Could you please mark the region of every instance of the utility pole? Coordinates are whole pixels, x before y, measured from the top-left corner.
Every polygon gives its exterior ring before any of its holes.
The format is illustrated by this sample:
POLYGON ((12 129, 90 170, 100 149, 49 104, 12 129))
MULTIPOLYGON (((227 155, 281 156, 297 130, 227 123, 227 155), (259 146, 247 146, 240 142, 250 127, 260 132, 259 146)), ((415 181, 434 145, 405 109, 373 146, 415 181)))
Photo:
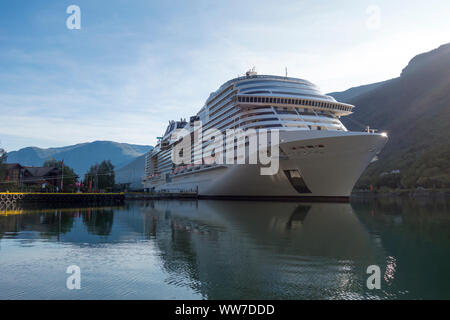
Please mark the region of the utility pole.
POLYGON ((64 171, 64 160, 62 160, 61 163, 61 171, 62 169, 61 176, 61 192, 63 192, 63 187, 64 171))
POLYGON ((98 191, 98 171, 99 167, 97 166, 96 167, 95 183, 95 189, 97 193, 98 191))

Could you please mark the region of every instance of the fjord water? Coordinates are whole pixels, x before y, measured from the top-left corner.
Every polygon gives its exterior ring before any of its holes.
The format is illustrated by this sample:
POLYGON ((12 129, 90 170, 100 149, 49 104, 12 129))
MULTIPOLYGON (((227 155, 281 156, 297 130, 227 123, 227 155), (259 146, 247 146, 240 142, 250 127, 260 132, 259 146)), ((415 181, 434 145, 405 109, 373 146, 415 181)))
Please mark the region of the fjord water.
POLYGON ((36 209, 2 212, 0 218, 0 299, 410 299, 450 299, 450 201, 393 199, 371 200, 348 203, 320 203, 217 201, 212 200, 131 202, 122 207, 36 209), (70 290, 66 288, 67 268, 72 264, 81 268, 81 290, 70 290), (369 290, 365 284, 369 275, 365 271, 372 264, 381 268, 381 289, 369 290))

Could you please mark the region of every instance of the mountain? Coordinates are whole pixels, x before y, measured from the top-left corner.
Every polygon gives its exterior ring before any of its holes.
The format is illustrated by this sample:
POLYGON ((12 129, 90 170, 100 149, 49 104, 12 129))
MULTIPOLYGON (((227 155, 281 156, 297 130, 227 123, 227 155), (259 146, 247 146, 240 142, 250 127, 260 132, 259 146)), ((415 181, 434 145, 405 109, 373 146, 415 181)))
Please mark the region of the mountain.
POLYGON ((143 175, 144 177, 145 161, 145 154, 138 157, 126 165, 122 167, 115 170, 115 184, 130 184, 128 188, 130 190, 143 189, 142 180, 143 175))
POLYGON ((104 160, 111 160, 112 164, 117 168, 122 167, 149 151, 152 147, 151 146, 120 143, 109 141, 96 141, 88 143, 83 143, 64 147, 43 149, 36 147, 29 147, 7 153, 7 163, 18 163, 29 166, 42 166, 45 161, 51 158, 58 160, 64 160, 64 163, 74 169, 77 174, 81 176, 88 171, 91 165, 98 163, 104 160))
POLYGON ((388 80, 380 82, 366 85, 362 85, 357 87, 354 87, 342 92, 335 92, 329 93, 327 94, 333 96, 336 100, 341 101, 349 101, 376 88, 388 82, 390 80, 388 80))
POLYGON ((399 77, 378 83, 350 89, 343 92, 331 93, 337 100, 355 105, 355 112, 351 115, 341 119, 349 130, 361 131, 365 125, 369 125, 373 128, 388 132, 389 140, 379 156, 379 160, 368 167, 358 185, 365 186, 372 184, 411 188, 420 186, 427 187, 450 187, 450 111, 450 42, 432 51, 418 55, 412 59, 404 69, 399 77), (385 173, 394 170, 400 170, 400 174, 395 177, 385 173))

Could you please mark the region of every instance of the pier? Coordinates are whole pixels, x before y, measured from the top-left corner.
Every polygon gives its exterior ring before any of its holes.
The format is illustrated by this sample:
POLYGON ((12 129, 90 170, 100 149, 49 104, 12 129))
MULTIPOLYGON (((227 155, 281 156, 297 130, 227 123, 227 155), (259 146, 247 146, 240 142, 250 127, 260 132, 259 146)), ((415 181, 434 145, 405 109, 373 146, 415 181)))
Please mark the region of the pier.
POLYGON ((198 195, 197 192, 192 191, 192 192, 187 191, 185 192, 153 192, 147 193, 143 192, 139 193, 138 192, 134 193, 126 193, 125 196, 125 200, 147 200, 170 199, 198 199, 198 195))
POLYGON ((124 202, 125 198, 124 193, 0 193, 0 208, 4 208, 13 207, 17 205, 32 204, 75 204, 92 205, 119 204, 124 202))

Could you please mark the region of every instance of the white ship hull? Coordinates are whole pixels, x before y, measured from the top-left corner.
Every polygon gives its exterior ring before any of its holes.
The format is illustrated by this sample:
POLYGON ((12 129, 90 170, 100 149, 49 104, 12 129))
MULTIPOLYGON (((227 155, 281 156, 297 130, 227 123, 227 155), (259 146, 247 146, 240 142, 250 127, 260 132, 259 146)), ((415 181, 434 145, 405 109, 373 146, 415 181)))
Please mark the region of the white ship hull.
POLYGON ((335 131, 306 131, 296 130, 294 131, 280 131, 280 147, 284 154, 280 156, 280 160, 278 173, 274 175, 260 175, 260 164, 230 165, 220 165, 175 175, 167 182, 162 176, 160 180, 146 181, 144 187, 156 191, 169 191, 173 192, 188 191, 196 191, 199 197, 258 198, 299 198, 303 197, 312 198, 348 198, 356 182, 369 163, 382 148, 388 139, 384 135, 361 132, 335 131), (287 171, 298 171, 301 177, 303 188, 297 188, 288 177, 287 171))

